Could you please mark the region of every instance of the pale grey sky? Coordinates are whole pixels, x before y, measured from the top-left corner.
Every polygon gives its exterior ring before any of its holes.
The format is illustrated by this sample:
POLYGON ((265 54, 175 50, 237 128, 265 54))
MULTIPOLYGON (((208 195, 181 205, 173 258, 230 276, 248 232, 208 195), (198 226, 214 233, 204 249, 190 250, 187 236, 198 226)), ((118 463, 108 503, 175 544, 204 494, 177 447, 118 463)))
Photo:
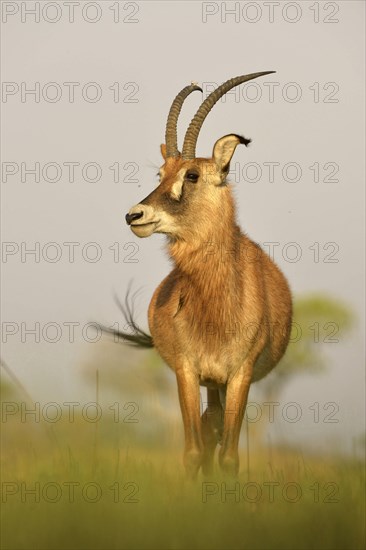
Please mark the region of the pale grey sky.
MULTIPOLYGON (((93 3, 81 2, 72 15, 68 4, 40 2, 40 13, 27 13, 36 3, 2 2, 2 237, 5 254, 2 259, 2 311, 3 333, 2 355, 36 400, 89 400, 90 388, 84 386, 77 366, 91 354, 93 344, 85 341, 85 324, 94 319, 109 325, 121 320, 112 297, 114 290, 122 297, 132 277, 136 288, 144 286, 138 305, 138 323, 147 327, 146 311, 153 290, 170 269, 161 234, 140 240, 125 225, 124 214, 154 188, 168 109, 177 92, 194 79, 206 92, 230 77, 270 69, 278 72, 239 88, 216 106, 203 125, 197 148, 198 155, 210 155, 215 140, 231 131, 253 138, 251 148, 236 150, 230 176, 234 184, 240 224, 258 243, 275 243, 275 259, 287 276, 295 295, 322 291, 349 304, 357 314, 358 324, 349 340, 328 346, 332 364, 325 376, 300 378, 286 388, 286 401, 339 403, 341 419, 334 432, 345 444, 362 431, 364 404, 364 75, 364 2, 121 2, 117 13, 117 3, 106 1, 93 3), (25 331, 40 322, 40 344, 25 331), (75 342, 69 343, 70 323, 75 323, 75 342), (24 251, 39 247, 39 260, 24 251), (57 326, 61 331, 58 343, 46 342, 55 337, 57 326), (28 170, 39 169, 39 182, 28 170)), ((179 123, 180 144, 188 123, 202 99, 198 91, 186 101, 179 123)), ((318 430, 319 441, 328 435, 329 425, 318 430)), ((311 426, 304 435, 313 438, 311 426)))

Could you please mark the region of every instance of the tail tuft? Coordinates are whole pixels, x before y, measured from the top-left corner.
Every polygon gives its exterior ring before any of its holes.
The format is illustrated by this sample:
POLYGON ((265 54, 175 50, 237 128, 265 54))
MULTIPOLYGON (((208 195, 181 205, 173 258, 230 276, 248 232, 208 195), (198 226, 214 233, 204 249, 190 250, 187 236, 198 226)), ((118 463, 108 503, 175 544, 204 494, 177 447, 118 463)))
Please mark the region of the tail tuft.
POLYGON ((102 329, 105 333, 112 334, 118 342, 120 340, 124 343, 126 343, 132 346, 143 348, 154 348, 153 337, 141 329, 136 323, 134 319, 134 302, 137 292, 132 295, 130 300, 130 284, 125 297, 124 305, 115 294, 115 300, 128 326, 132 329, 132 333, 124 332, 103 326, 102 329))

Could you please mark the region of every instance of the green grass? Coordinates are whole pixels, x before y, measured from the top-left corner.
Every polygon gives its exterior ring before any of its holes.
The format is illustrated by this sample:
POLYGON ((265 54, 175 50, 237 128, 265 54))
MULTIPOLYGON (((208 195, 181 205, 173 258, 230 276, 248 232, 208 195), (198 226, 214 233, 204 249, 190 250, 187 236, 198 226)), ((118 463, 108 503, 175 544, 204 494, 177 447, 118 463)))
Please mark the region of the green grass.
POLYGON ((135 436, 134 425, 120 424, 104 421, 97 425, 86 423, 79 416, 73 424, 64 421, 53 425, 24 423, 12 417, 3 425, 2 488, 2 549, 7 550, 35 549, 39 550, 80 549, 246 549, 250 550, 325 549, 353 550, 364 548, 364 466, 360 461, 332 456, 306 456, 294 450, 276 448, 252 450, 250 458, 250 486, 248 482, 245 449, 241 450, 241 470, 238 480, 222 479, 218 470, 209 480, 201 477, 195 482, 189 482, 185 477, 182 465, 182 445, 176 445, 176 436, 160 448, 149 445, 135 436), (22 491, 22 483, 29 490, 39 483, 39 499, 22 491), (75 497, 72 503, 66 483, 75 482, 75 497), (98 502, 89 502, 96 495, 95 488, 101 491, 98 502), (271 499, 269 486, 272 482, 274 492, 271 499), (3 489, 13 490, 14 494, 7 494, 3 489), (58 502, 48 501, 57 496, 58 502))

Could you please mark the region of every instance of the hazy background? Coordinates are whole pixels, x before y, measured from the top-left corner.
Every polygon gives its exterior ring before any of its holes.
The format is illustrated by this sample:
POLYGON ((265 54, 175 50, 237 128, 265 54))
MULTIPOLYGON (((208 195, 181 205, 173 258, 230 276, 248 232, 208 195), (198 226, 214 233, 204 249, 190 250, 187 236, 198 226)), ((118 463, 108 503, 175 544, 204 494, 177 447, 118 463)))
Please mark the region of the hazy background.
MULTIPOLYGON (((147 307, 153 291, 170 269, 161 234, 142 241, 133 235, 124 221, 125 212, 154 189, 169 106, 178 91, 193 80, 202 85, 205 93, 232 76, 265 70, 277 70, 276 74, 257 80, 255 86, 242 86, 218 104, 205 122, 198 141, 197 154, 210 156, 215 140, 232 131, 254 139, 250 148, 237 148, 231 167, 240 224, 257 243, 277 243, 274 258, 287 276, 295 296, 310 293, 326 294, 346 304, 355 315, 354 329, 336 343, 321 343, 329 365, 322 374, 296 376, 281 392, 281 405, 296 401, 303 411, 301 422, 276 424, 283 438, 325 447, 333 440, 348 450, 364 428, 364 101, 364 2, 281 2, 274 7, 272 23, 269 6, 262 2, 119 2, 119 22, 115 22, 117 4, 109 1, 76 5, 72 24, 69 8, 61 1, 40 12, 40 20, 23 12, 20 3, 2 1, 2 208, 2 267, 2 356, 36 402, 94 401, 96 392, 85 373, 99 368, 100 399, 109 399, 103 389, 103 360, 109 360, 104 341, 88 342, 96 333, 85 328, 88 321, 124 325, 113 299, 114 291, 122 298, 132 278, 136 289, 143 286, 137 304, 137 322, 147 328, 147 307), (339 407, 335 423, 314 422, 310 407, 317 402, 321 408, 330 401, 339 407), (40 163, 40 181, 22 171, 21 162, 29 169, 40 163), (39 102, 32 94, 21 95, 22 84, 32 90, 39 84, 39 102), (22 257, 20 249, 40 247, 39 262, 31 253, 22 257), (271 182, 265 163, 280 163, 271 182), (40 323, 40 342, 25 331, 34 327, 40 323), (74 261, 69 260, 69 242, 77 243, 74 261), (292 165, 282 172, 288 162, 302 168, 298 182, 292 165), (77 163, 73 182, 66 163, 77 163), (100 175, 91 166, 83 176, 82 168, 88 163, 96 163, 100 175), (75 322, 75 338, 70 343, 69 324, 75 322), (70 82, 74 82, 74 102, 69 99, 70 82), (319 163, 319 181, 315 181, 315 163, 319 163), (258 165, 263 171, 257 182, 255 169, 258 165), (98 101, 92 101, 96 90, 102 95, 98 101), (225 14, 225 9, 236 9, 236 15, 225 14), (91 262, 98 248, 101 258, 91 262), (120 179, 115 183, 116 172, 118 162, 120 179), (60 260, 50 261, 58 250, 60 260), (299 261, 291 261, 300 249, 299 261)), ((198 91, 187 99, 179 123, 179 141, 202 99, 198 91)), ((120 346, 121 379, 128 369, 134 368, 138 379, 140 355, 133 356, 120 346)), ((140 410, 149 398, 149 384, 145 377, 141 379, 140 410)), ((179 415, 178 398, 167 410, 169 415, 179 415)), ((259 400, 259 389, 253 388, 249 399, 259 400)), ((26 7, 33 10, 35 2, 25 2, 26 7)), ((166 380, 172 380, 172 375, 166 367, 166 380)))

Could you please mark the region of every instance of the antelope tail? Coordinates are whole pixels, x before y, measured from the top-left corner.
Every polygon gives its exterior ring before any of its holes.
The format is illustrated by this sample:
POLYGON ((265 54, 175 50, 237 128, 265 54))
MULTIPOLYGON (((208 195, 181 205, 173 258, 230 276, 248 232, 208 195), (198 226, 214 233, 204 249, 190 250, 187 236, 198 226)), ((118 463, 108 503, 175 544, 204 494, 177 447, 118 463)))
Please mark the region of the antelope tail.
POLYGON ((114 297, 117 304, 122 313, 126 326, 130 327, 130 332, 125 332, 103 326, 102 327, 103 332, 113 335, 115 340, 122 343, 126 343, 132 346, 142 348, 153 348, 154 345, 152 336, 141 329, 136 323, 134 319, 134 302, 137 292, 130 296, 130 285, 125 296, 124 305, 116 295, 114 297))

